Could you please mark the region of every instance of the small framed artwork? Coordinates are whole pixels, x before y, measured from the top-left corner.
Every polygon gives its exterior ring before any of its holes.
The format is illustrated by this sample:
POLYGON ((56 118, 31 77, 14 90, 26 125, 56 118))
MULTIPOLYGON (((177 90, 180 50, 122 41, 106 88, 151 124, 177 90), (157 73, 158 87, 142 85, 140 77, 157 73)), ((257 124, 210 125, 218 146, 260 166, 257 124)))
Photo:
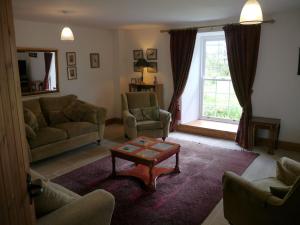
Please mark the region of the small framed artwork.
POLYGON ((73 80, 77 79, 77 68, 75 67, 67 67, 67 70, 68 80, 73 80))
POLYGON ((142 72, 142 68, 138 66, 137 67, 135 61, 133 64, 134 72, 142 72))
POLYGON ((90 67, 93 68, 99 68, 100 66, 100 58, 99 53, 90 53, 90 67))
POLYGON ((66 52, 67 66, 76 66, 76 52, 66 52))
POLYGON ((143 54, 143 50, 133 50, 133 56, 134 60, 136 60, 140 59, 144 57, 143 54))
POLYGON ((135 78, 131 78, 131 84, 136 84, 137 83, 137 79, 135 78))
POLYGON ((157 49, 152 48, 148 48, 146 51, 146 56, 148 60, 157 60, 157 49))
POLYGON ((158 71, 158 69, 157 62, 149 62, 150 66, 148 67, 147 68, 147 72, 150 73, 157 73, 158 71))

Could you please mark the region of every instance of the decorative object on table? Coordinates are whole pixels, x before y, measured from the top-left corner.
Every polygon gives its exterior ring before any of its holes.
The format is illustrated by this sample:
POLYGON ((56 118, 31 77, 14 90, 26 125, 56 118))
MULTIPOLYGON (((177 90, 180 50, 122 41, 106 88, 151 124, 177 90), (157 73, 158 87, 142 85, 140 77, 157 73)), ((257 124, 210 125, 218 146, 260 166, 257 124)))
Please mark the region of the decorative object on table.
POLYGON ((141 80, 142 84, 144 80, 143 74, 144 72, 144 68, 148 68, 150 65, 150 63, 143 58, 140 58, 134 65, 134 67, 140 68, 141 76, 141 80))
POLYGON ((136 84, 137 82, 136 78, 131 78, 131 84, 136 84))
POLYGON ((298 75, 300 75, 300 47, 299 49, 299 56, 298 69, 298 75))
POLYGON ((144 50, 133 50, 133 56, 134 60, 138 60, 144 58, 143 51, 144 50))
POLYGON ((252 146, 255 146, 255 142, 256 132, 257 129, 267 129, 269 132, 269 144, 270 142, 268 153, 270 154, 274 154, 274 149, 277 149, 278 147, 278 141, 280 129, 280 119, 273 118, 257 117, 252 117, 251 123, 252 133, 252 138, 251 136, 252 142, 252 146))
POLYGON ((71 66, 76 66, 76 52, 66 52, 67 65, 68 67, 71 66))
MULTIPOLYGON (((180 155, 180 165, 181 173, 163 177, 164 178, 158 180, 156 193, 146 193, 140 186, 140 182, 135 179, 111 179, 110 176, 112 164, 110 156, 101 159, 81 167, 54 179, 53 181, 81 195, 86 194, 96 189, 104 189, 112 193, 115 197, 117 203, 111 223, 111 225, 129 224, 132 225, 172 225, 178 225, 182 224, 187 225, 197 225, 202 224, 205 219, 222 198, 222 176, 225 171, 232 171, 240 175, 242 174, 258 155, 252 152, 231 150, 189 141, 169 138, 168 141, 180 144, 181 148, 180 155)), ((124 160, 118 160, 116 164, 118 168, 126 169, 135 165, 124 160)), ((162 166, 170 167, 174 166, 175 161, 172 157, 162 163, 162 166)))
POLYGON ((67 67, 67 70, 68 80, 73 80, 77 79, 77 68, 75 67, 67 67))
POLYGON ((157 60, 157 49, 152 48, 148 48, 146 51, 146 54, 147 60, 157 60))
POLYGON ((256 0, 248 0, 243 7, 243 8, 240 15, 240 24, 248 25, 255 24, 261 24, 263 21, 263 15, 261 7, 258 1, 256 0))
POLYGON ((147 72, 150 73, 157 73, 158 71, 158 69, 157 62, 149 62, 149 66, 147 68, 147 72))
POLYGON ((90 67, 93 68, 99 68, 100 66, 100 58, 99 53, 90 53, 90 67))

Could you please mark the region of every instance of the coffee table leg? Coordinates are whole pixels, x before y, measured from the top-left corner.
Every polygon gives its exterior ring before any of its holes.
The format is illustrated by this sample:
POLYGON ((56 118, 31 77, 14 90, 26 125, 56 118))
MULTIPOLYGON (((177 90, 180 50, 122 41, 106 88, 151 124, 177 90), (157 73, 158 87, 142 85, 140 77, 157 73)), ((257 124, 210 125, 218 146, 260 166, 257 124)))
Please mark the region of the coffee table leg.
POLYGON ((112 177, 115 177, 116 175, 115 162, 115 156, 114 155, 110 156, 112 157, 112 177))
POLYGON ((180 152, 176 153, 176 163, 175 167, 174 172, 179 173, 180 173, 179 164, 179 153, 180 152))
POLYGON ((149 189, 155 191, 156 189, 156 183, 154 178, 153 180, 153 166, 149 166, 149 183, 148 185, 149 189))

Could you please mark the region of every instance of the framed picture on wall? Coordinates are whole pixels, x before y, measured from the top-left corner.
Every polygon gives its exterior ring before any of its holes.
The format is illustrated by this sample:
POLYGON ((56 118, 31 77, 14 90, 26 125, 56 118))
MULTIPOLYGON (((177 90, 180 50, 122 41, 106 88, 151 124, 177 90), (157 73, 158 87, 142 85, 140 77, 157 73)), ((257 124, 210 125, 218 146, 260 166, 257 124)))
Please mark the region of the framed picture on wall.
POLYGON ((150 66, 148 67, 147 68, 147 72, 150 73, 157 73, 158 71, 158 69, 157 62, 149 62, 150 66))
POLYGON ((77 68, 75 67, 67 67, 67 70, 68 80, 73 80, 77 79, 77 68))
POLYGON ((90 53, 90 67, 93 68, 99 68, 100 66, 100 58, 99 53, 90 53))
POLYGON ((134 60, 136 60, 140 59, 144 57, 143 54, 143 50, 133 50, 133 56, 134 60))
POLYGON ((146 51, 146 56, 148 60, 157 60, 157 49, 152 48, 148 48, 146 51))
POLYGON ((135 61, 133 64, 134 72, 142 72, 142 68, 137 66, 136 65, 135 61))
POLYGON ((66 52, 67 67, 68 66, 76 66, 76 52, 66 52))

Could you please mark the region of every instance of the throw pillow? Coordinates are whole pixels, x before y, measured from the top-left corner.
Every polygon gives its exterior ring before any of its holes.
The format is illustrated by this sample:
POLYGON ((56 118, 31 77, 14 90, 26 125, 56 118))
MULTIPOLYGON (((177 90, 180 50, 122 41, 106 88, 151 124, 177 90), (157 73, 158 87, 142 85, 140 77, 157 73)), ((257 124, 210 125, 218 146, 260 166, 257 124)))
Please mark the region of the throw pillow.
POLYGON ((27 124, 25 124, 25 128, 26 136, 28 139, 35 139, 37 136, 34 130, 27 124))
POLYGON ((143 116, 144 120, 151 120, 158 121, 159 119, 159 108, 157 107, 146 107, 148 108, 143 108, 141 109, 143 116))
POLYGON ((25 123, 29 125, 33 130, 33 131, 37 131, 39 128, 38 122, 37 118, 33 112, 27 108, 24 108, 23 113, 24 111, 24 117, 25 123))
POLYGON ((43 193, 34 198, 36 215, 39 218, 59 208, 60 208, 74 200, 74 198, 58 190, 51 186, 49 182, 47 182, 43 181, 43 193))
POLYGON ((140 108, 133 108, 135 109, 131 109, 129 110, 131 114, 135 117, 137 121, 143 121, 144 119, 142 112, 140 108))
POLYGON ((48 113, 49 119, 49 121, 51 125, 55 125, 57 124, 69 122, 69 119, 65 116, 63 112, 59 111, 51 111, 48 113))
POLYGON ((63 114, 69 119, 76 122, 80 122, 83 117, 84 117, 85 111, 83 108, 83 104, 77 100, 70 104, 64 109, 63 110, 63 114))
POLYGON ((270 190, 273 195, 279 198, 283 199, 286 195, 291 189, 291 186, 283 187, 274 187, 270 186, 270 190))
POLYGON ((284 183, 288 185, 293 185, 293 184, 297 178, 297 175, 296 175, 286 168, 283 164, 278 161, 277 162, 277 178, 284 183))

